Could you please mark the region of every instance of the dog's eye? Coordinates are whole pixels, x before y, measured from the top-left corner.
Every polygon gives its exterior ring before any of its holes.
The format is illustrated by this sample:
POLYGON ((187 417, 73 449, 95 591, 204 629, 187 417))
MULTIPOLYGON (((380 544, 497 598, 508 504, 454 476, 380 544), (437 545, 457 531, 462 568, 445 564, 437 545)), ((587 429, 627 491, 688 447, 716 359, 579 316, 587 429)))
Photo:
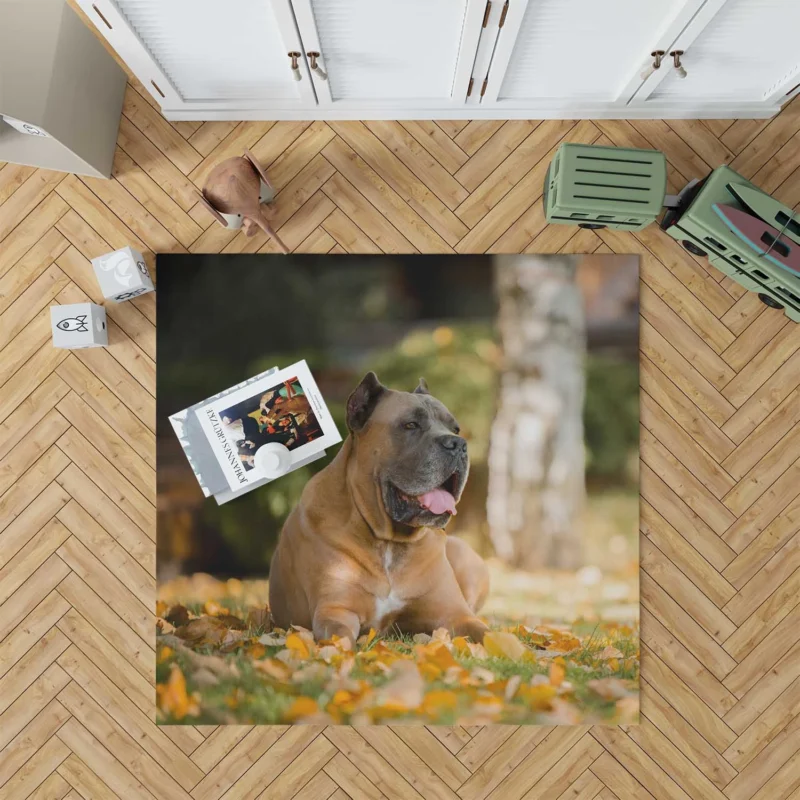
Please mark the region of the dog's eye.
POLYGON ((420 427, 418 423, 413 421, 408 421, 410 422, 407 422, 403 425, 404 429, 409 430, 417 429, 420 427))
POLYGON ((455 435, 459 435, 461 430, 459 426, 457 424, 454 429, 454 433, 455 435))

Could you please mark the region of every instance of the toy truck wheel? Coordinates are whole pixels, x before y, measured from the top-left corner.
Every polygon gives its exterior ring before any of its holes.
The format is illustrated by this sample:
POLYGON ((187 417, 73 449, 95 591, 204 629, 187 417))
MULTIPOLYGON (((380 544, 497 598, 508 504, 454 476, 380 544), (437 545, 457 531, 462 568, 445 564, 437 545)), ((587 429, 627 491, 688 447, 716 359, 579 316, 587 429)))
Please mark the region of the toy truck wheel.
POLYGON ((784 309, 784 306, 769 295, 763 293, 759 293, 758 296, 759 300, 767 306, 771 308, 780 310, 784 309))
POLYGON ((689 252, 699 257, 707 257, 707 251, 704 251, 692 242, 684 239, 681 243, 684 248, 689 252))
POLYGON ((579 228, 590 229, 594 230, 595 229, 603 229, 607 227, 606 225, 593 223, 590 223, 579 223, 578 226, 579 228))

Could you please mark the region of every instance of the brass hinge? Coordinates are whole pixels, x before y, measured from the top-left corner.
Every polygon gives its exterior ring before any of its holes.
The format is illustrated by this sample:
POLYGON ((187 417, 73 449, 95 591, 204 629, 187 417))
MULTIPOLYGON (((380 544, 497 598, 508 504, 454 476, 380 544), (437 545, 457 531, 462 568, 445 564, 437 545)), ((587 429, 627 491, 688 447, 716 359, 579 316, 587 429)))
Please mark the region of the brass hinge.
POLYGON ((491 0, 487 0, 487 2, 483 19, 482 26, 484 28, 486 28, 491 9, 491 0))
POLYGON ((482 98, 484 95, 487 87, 488 81, 488 74, 487 76, 484 80, 481 90, 480 95, 482 98))
POLYGON ((474 78, 471 77, 469 81, 468 88, 466 95, 468 97, 470 96, 473 88, 474 82, 474 78))
POLYGON ((506 0, 502 10, 500 19, 499 24, 499 28, 502 28, 505 22, 509 6, 509 0, 506 0))

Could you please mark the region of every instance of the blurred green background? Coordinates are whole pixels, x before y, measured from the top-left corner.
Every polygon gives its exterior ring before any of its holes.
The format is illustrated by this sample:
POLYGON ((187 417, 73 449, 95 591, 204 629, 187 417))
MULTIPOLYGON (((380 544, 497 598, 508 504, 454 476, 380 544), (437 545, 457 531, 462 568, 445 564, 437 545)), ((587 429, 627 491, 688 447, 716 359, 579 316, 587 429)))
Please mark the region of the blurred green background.
MULTIPOLYGON (((492 274, 502 260, 488 256, 204 256, 166 255, 158 257, 158 581, 202 571, 221 577, 264 577, 282 525, 311 474, 327 465, 338 446, 324 458, 221 507, 202 494, 169 423, 167 416, 272 366, 282 367, 306 358, 342 434, 347 435, 343 414, 346 398, 369 368, 390 388, 412 390, 424 375, 432 392, 455 414, 469 442, 471 470, 467 489, 447 533, 463 534, 485 557, 493 554, 486 524, 487 454, 503 358, 496 331, 497 305, 492 274)), ((634 563, 637 555, 639 398, 638 357, 638 271, 635 257, 587 256, 576 273, 585 299, 587 333, 585 427, 588 526, 584 562, 606 568, 634 563)))

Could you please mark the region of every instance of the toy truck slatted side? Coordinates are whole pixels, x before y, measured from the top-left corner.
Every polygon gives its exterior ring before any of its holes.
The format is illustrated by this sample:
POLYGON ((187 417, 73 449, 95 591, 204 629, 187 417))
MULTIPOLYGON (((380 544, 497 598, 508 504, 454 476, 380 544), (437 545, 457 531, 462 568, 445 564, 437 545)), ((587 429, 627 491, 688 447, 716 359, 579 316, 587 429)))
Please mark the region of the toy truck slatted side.
POLYGON ((544 188, 544 205, 548 222, 572 223, 586 228, 599 228, 606 227, 624 230, 640 230, 655 221, 662 209, 666 190, 666 160, 663 153, 656 151, 565 143, 560 146, 547 171, 544 188))

